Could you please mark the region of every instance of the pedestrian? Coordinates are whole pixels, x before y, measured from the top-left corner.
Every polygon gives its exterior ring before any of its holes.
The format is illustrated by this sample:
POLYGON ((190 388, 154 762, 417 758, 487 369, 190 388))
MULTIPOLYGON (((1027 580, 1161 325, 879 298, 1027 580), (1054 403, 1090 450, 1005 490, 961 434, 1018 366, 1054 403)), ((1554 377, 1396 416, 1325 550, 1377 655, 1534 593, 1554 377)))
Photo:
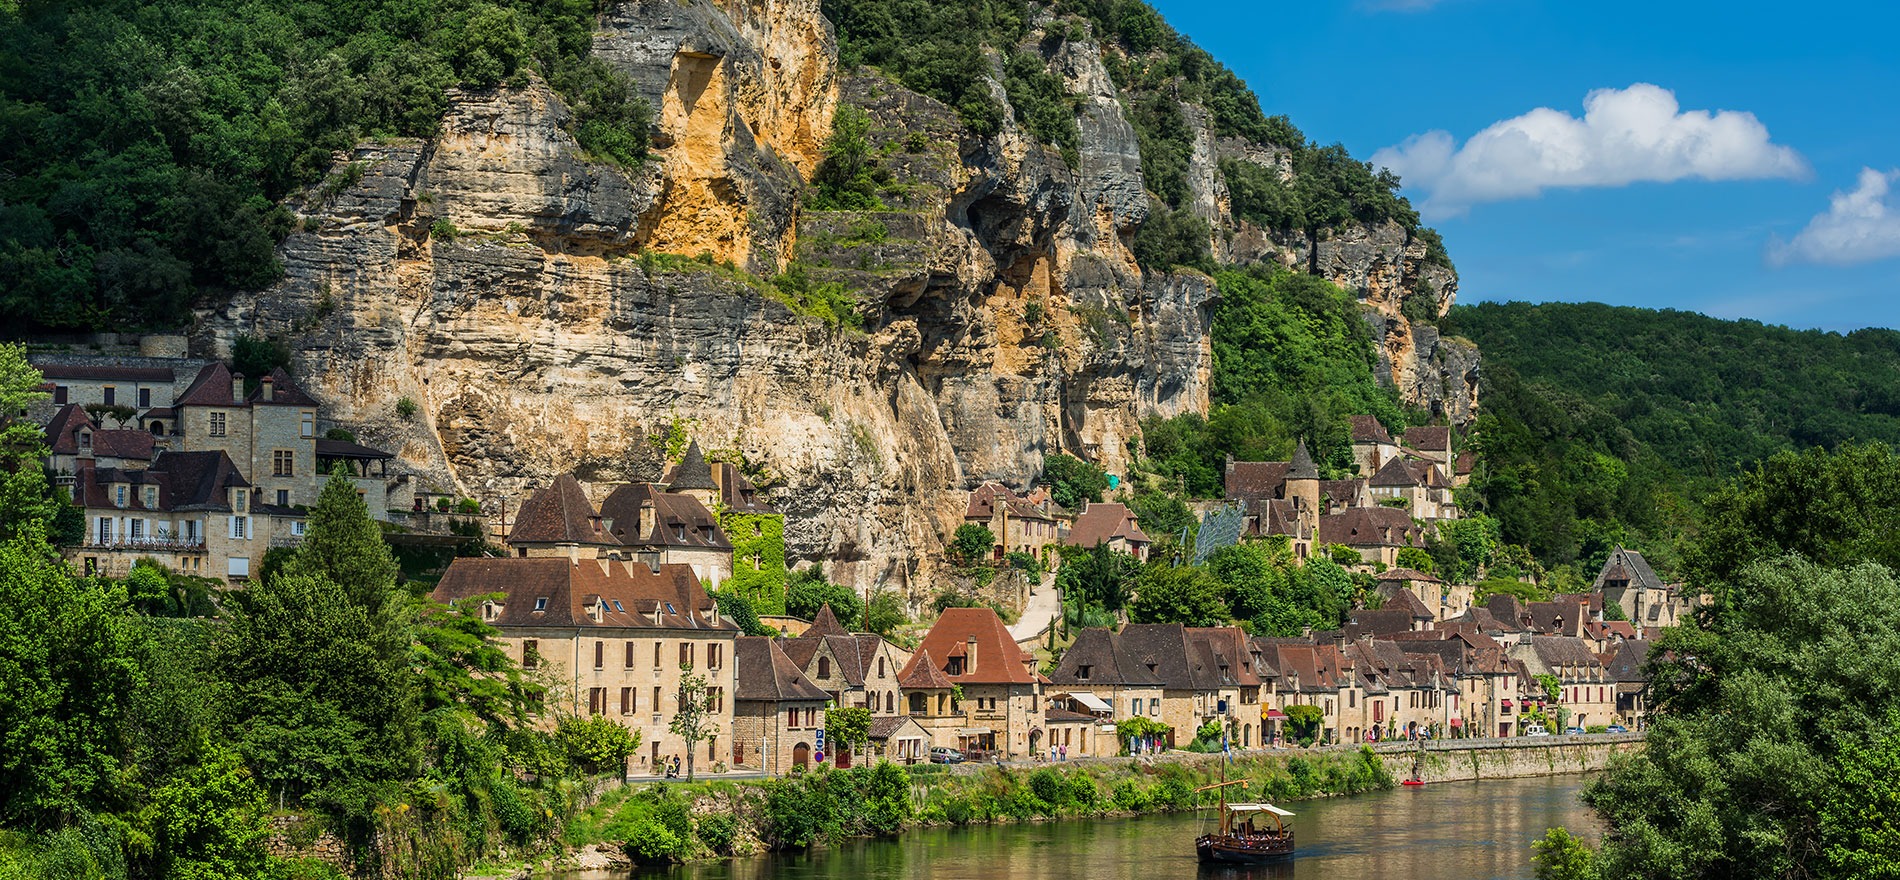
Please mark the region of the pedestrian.
POLYGON ((1060 759, 1061 761, 1066 762, 1067 758, 1066 749, 1066 742, 1059 747, 1060 759))
POLYGON ((1049 748, 1049 759, 1050 763, 1055 763, 1057 760, 1057 754, 1058 752, 1056 744, 1052 744, 1049 748))

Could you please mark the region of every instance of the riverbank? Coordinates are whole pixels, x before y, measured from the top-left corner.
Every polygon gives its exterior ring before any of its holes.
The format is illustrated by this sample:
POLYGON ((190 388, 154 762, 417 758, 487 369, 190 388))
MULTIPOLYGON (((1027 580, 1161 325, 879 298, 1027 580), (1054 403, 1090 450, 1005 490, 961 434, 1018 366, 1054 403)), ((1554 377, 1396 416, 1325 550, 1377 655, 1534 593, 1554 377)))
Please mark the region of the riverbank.
MULTIPOLYGON (((1156 757, 1083 759, 1050 765, 881 766, 843 771, 825 770, 783 779, 659 784, 615 789, 569 824, 564 840, 574 861, 591 868, 751 855, 830 844, 856 837, 889 836, 920 828, 1126 816, 1192 810, 1213 802, 1215 795, 1193 791, 1222 777, 1221 756, 1173 752, 1156 757)), ((1224 770, 1227 780, 1247 780, 1246 797, 1287 803, 1388 789, 1417 769, 1425 782, 1506 779, 1591 772, 1605 768, 1614 755, 1640 748, 1640 734, 1427 742, 1422 756, 1414 743, 1256 751, 1237 756, 1224 770)))

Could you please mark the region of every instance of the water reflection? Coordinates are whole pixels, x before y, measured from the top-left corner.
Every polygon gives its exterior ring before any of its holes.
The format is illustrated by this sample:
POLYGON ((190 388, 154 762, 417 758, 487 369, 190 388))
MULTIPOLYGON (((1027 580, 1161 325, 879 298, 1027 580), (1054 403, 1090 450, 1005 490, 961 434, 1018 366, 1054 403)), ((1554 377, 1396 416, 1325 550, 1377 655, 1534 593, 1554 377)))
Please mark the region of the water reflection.
MULTIPOLYGON (((817 880, 821 878, 863 878, 867 880, 994 880, 1013 877, 1055 880, 1292 880, 1395 876, 1418 880, 1515 880, 1532 877, 1529 846, 1551 826, 1564 825, 1592 840, 1597 834, 1593 819, 1575 797, 1586 777, 1567 776, 1477 783, 1446 783, 1367 796, 1293 804, 1299 855, 1288 863, 1247 867, 1199 866, 1191 844, 1211 817, 1184 815, 923 831, 892 841, 861 841, 811 853, 697 864, 638 874, 640 880, 817 880)), ((561 880, 607 880, 617 875, 596 871, 564 874, 561 880)))

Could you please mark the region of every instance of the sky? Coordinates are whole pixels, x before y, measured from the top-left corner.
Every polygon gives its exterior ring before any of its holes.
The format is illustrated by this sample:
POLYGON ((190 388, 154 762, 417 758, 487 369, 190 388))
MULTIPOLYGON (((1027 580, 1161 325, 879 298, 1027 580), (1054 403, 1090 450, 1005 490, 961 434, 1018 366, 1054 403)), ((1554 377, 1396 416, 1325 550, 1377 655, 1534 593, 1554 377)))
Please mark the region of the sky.
POLYGON ((1304 3, 1150 0, 1172 24, 1248 81, 1268 114, 1285 114, 1315 142, 1344 144, 1353 154, 1400 173, 1405 193, 1442 234, 1460 273, 1459 302, 1562 300, 1680 309, 1804 328, 1900 327, 1900 44, 1900 3, 1753 3, 1485 0, 1309 0, 1304 3))

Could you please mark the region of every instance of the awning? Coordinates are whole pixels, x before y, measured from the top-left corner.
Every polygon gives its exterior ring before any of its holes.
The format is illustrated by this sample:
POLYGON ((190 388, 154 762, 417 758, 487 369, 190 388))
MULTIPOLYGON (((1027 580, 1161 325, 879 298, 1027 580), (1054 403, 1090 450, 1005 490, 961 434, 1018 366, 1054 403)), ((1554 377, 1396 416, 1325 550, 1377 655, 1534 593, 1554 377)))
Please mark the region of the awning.
POLYGON ((1231 812, 1265 812, 1284 817, 1293 817, 1293 813, 1268 803, 1248 803, 1246 804, 1229 804, 1226 809, 1231 812))
POLYGON ((994 731, 987 728, 963 728, 958 731, 958 736, 965 737, 979 737, 992 735, 994 731))
POLYGON ((1268 709, 1263 717, 1270 719, 1284 719, 1290 716, 1278 709, 1268 709))
POLYGON ((1500 701, 1502 707, 1508 708, 1513 706, 1513 701, 1509 699, 1505 699, 1500 701))
POLYGON ((1113 708, 1110 704, 1090 693, 1078 693, 1072 692, 1069 697, 1092 711, 1105 712, 1112 712, 1113 708))
POLYGON ((1453 727, 1462 727, 1462 718, 1452 718, 1449 723, 1453 727))

